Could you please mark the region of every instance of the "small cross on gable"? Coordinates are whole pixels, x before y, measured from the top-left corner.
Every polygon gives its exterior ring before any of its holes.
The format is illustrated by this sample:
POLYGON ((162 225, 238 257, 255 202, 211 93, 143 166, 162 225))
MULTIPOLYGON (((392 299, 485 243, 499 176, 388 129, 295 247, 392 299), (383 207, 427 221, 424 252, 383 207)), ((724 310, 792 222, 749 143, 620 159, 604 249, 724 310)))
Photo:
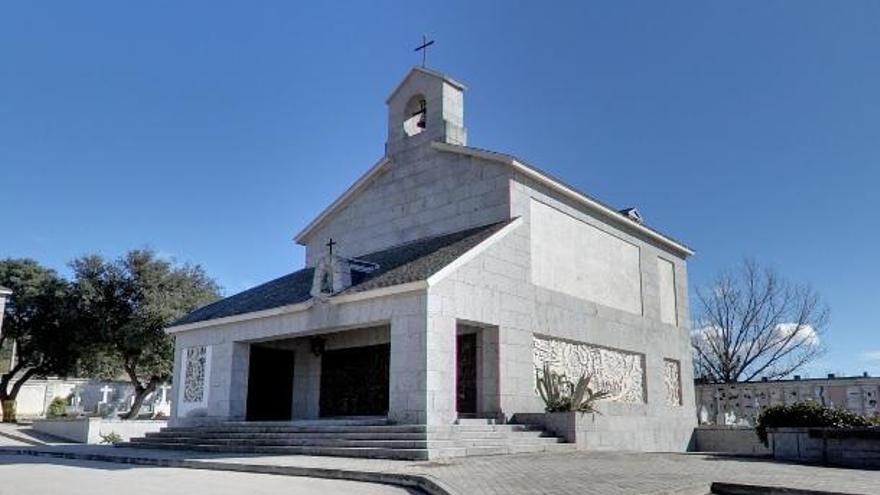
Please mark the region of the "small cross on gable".
POLYGON ((329 253, 332 257, 333 253, 333 249, 337 244, 331 237, 326 245, 329 249, 329 253))

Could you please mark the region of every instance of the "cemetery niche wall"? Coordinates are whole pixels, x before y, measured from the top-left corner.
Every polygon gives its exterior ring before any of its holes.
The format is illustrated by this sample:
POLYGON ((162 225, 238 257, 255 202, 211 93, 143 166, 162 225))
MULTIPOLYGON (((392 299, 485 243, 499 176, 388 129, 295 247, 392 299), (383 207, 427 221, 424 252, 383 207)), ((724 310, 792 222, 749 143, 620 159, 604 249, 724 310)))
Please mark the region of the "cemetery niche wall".
POLYGON ((698 420, 701 425, 732 426, 754 426, 756 417, 764 407, 793 403, 808 400, 833 408, 842 408, 863 416, 874 417, 880 415, 878 404, 878 394, 880 394, 880 378, 870 376, 866 373, 861 376, 841 377, 830 375, 825 378, 808 378, 796 377, 792 379, 728 384, 697 383, 695 387, 698 420))

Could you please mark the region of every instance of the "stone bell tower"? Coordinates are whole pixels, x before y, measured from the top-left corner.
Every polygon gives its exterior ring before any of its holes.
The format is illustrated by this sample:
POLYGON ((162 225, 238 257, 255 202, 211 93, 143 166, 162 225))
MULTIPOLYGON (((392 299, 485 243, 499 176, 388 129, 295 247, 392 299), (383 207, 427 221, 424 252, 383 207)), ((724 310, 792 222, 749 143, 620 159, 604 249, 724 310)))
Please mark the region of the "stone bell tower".
POLYGON ((463 94, 465 86, 443 74, 421 67, 414 67, 385 101, 388 107, 388 137, 386 145, 386 155, 390 156, 409 148, 434 141, 460 145, 466 145, 467 137, 463 121, 463 94))

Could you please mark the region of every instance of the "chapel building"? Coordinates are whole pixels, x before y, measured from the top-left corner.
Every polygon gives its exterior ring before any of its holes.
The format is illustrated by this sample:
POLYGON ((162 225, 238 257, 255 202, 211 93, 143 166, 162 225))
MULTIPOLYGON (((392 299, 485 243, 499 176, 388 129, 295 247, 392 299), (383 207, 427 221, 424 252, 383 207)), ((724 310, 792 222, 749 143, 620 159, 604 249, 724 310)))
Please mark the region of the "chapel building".
POLYGON ((235 421, 282 421, 348 417, 379 417, 398 425, 452 425, 471 418, 484 418, 499 424, 516 421, 516 416, 545 410, 536 388, 536 377, 546 364, 571 378, 591 374, 593 386, 611 395, 598 406, 607 446, 638 450, 685 450, 696 422, 688 320, 687 259, 694 252, 686 245, 647 226, 635 209, 617 210, 511 155, 469 147, 464 120, 464 85, 443 74, 416 66, 388 96, 388 133, 385 156, 295 236, 305 250, 305 268, 195 310, 166 330, 176 339, 172 424, 179 426, 235 421))

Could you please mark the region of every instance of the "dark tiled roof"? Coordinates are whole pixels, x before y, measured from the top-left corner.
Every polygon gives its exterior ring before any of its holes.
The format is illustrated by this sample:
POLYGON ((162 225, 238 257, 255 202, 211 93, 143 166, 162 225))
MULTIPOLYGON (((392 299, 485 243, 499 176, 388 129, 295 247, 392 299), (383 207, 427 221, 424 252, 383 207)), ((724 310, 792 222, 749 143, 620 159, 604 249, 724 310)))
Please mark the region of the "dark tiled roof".
POLYGON ((393 286, 426 279, 502 228, 507 222, 501 222, 441 236, 420 240, 356 258, 378 264, 380 269, 366 276, 364 280, 343 292, 361 292, 374 289, 393 286))
MULTIPOLYGON (((426 279, 502 228, 507 222, 493 224, 444 235, 419 240, 369 254, 357 256, 358 259, 378 264, 379 268, 347 289, 343 293, 360 292, 418 281, 426 279)), ((253 312, 304 302, 311 298, 310 294, 315 268, 306 268, 271 281, 197 309, 172 325, 181 325, 253 312)))
POLYGON ((180 325, 265 310, 277 307, 304 302, 310 298, 314 268, 307 268, 289 274, 199 308, 172 324, 180 325))

